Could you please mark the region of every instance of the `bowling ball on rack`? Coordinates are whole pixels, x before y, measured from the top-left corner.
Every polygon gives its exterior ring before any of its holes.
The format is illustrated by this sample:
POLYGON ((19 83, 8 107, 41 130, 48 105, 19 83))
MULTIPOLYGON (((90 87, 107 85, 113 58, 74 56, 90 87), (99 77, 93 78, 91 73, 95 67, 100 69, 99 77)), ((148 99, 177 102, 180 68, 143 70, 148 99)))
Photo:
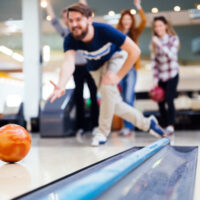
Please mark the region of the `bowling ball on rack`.
POLYGON ((154 87, 154 88, 150 90, 149 95, 151 99, 157 102, 159 102, 163 101, 165 97, 165 93, 164 89, 158 86, 154 87))
POLYGON ((2 126, 0 129, 0 160, 4 161, 5 162, 11 162, 9 163, 17 162, 23 159, 28 153, 30 149, 31 145, 31 137, 30 135, 26 129, 19 125, 13 124, 7 124, 9 125, 2 126))

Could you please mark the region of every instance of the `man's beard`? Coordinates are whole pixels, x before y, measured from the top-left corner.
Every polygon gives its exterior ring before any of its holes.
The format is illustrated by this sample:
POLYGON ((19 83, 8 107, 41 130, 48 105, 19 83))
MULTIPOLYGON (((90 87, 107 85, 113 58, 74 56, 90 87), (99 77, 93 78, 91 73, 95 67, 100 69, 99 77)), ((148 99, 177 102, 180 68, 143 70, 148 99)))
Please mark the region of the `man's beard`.
MULTIPOLYGON (((89 30, 88 26, 87 24, 87 26, 82 32, 80 35, 74 35, 72 31, 72 33, 73 37, 77 40, 81 40, 84 39, 88 32, 88 28, 89 30)), ((73 29, 72 28, 72 30, 73 30, 73 29)))

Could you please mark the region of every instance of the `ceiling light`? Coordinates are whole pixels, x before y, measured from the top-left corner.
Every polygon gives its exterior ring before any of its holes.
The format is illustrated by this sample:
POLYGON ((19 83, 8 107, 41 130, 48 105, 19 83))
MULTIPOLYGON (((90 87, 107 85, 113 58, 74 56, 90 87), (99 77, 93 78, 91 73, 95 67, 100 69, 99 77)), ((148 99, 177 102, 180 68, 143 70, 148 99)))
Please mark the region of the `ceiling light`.
POLYGON ((179 12, 181 10, 180 6, 175 6, 174 9, 175 12, 179 12))
POLYGON ((19 54, 14 52, 12 55, 12 59, 13 58, 18 61, 21 62, 23 62, 24 58, 23 56, 19 54))
POLYGON ((132 15, 135 15, 136 14, 136 10, 135 9, 131 9, 130 11, 132 15))
POLYGON ((108 12, 108 15, 111 16, 115 16, 115 12, 111 10, 111 11, 108 12))
POLYGON ((200 4, 197 4, 196 8, 199 10, 200 10, 200 4))
POLYGON ((158 13, 158 8, 152 8, 151 12, 154 13, 158 13))
POLYGON ((52 19, 52 17, 48 15, 47 18, 46 16, 47 21, 51 21, 52 19))
POLYGON ((13 53, 14 52, 10 49, 2 45, 1 47, 0 45, 0 52, 1 52, 7 55, 11 56, 13 53))
POLYGON ((46 8, 47 6, 47 2, 43 0, 42 0, 40 4, 42 8, 46 8))

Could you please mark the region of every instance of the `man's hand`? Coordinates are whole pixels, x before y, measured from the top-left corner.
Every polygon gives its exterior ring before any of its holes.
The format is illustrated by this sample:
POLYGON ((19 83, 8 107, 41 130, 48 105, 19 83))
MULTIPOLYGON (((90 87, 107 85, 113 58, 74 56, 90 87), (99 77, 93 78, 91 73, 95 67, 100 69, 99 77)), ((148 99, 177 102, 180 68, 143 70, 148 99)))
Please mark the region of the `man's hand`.
POLYGON ((53 92, 48 99, 48 101, 49 99, 51 103, 55 101, 55 99, 59 98, 65 94, 65 89, 62 88, 57 85, 52 81, 49 82, 54 86, 54 91, 53 92))
POLYGON ((120 79, 118 75, 114 73, 110 72, 108 72, 103 76, 102 83, 102 84, 111 85, 115 85, 119 83, 120 81, 120 79))

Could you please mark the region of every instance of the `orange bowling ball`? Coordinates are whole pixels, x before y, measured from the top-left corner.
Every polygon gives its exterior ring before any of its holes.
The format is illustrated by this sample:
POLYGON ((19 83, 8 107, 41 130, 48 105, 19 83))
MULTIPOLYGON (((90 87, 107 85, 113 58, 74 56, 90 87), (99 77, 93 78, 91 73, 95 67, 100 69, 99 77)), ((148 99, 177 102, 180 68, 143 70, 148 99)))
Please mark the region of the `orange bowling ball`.
POLYGON ((7 124, 9 125, 2 126, 0 129, 0 160, 7 162, 16 162, 22 160, 28 153, 30 149, 31 145, 31 137, 29 133, 28 133, 26 129, 19 125, 13 124, 7 124))

